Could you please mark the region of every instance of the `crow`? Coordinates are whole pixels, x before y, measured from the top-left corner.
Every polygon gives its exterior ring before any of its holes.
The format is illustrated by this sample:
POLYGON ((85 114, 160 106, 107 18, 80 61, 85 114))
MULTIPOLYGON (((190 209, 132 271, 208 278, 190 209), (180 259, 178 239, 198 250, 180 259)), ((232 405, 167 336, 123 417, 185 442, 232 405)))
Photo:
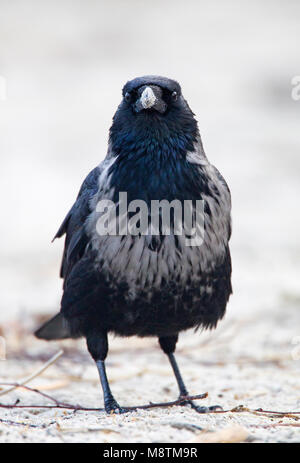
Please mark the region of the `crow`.
MULTIPOLYGON (((127 82, 123 88, 121 102, 113 118, 106 157, 84 180, 76 200, 53 239, 66 235, 60 274, 64 281, 60 312, 34 333, 38 338, 47 340, 86 337, 88 351, 97 365, 103 392, 106 413, 122 413, 129 410, 118 404, 112 394, 106 374, 105 361, 108 351, 108 332, 121 336, 157 337, 161 348, 168 357, 176 378, 181 399, 187 397, 188 393, 174 355, 179 333, 190 328, 214 328, 223 316, 231 293, 231 260, 229 246, 231 231, 231 195, 225 180, 206 157, 195 117, 183 95, 179 83, 168 78, 157 76, 143 76, 127 82), (178 217, 175 213, 175 208, 186 204, 195 225, 197 204, 202 205, 202 239, 191 242, 197 228, 184 227, 178 232, 178 217), (147 213, 147 220, 156 222, 156 228, 142 228, 142 215, 132 213, 142 209, 141 202, 149 208, 153 203, 160 206, 169 205, 170 214, 168 225, 164 228, 163 207, 147 213), (126 194, 128 209, 123 212, 120 194, 126 194), (117 218, 128 221, 127 227, 114 226, 117 218)), ((211 412, 220 406, 203 407, 186 400, 183 404, 189 404, 199 413, 211 412)))

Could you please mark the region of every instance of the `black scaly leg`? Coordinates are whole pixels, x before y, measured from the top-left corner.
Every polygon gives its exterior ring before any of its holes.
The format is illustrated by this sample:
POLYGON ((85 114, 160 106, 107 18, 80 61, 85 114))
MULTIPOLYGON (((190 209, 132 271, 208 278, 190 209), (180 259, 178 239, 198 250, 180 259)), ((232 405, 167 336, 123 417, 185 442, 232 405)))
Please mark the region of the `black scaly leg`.
POLYGON ((112 395, 106 373, 105 363, 105 359, 107 355, 108 351, 108 346, 107 333, 105 332, 101 333, 97 333, 89 334, 87 337, 87 346, 90 353, 96 364, 98 370, 103 391, 104 403, 105 409, 108 414, 113 413, 124 413, 130 411, 127 409, 119 406, 119 405, 112 395))
MULTIPOLYGON (((174 353, 176 345, 178 339, 178 335, 175 336, 159 338, 159 342, 162 349, 167 355, 169 359, 171 365, 178 385, 179 391, 179 398, 185 397, 189 394, 183 380, 178 366, 175 358, 174 353)), ((181 405, 191 405, 191 407, 199 413, 207 413, 216 410, 223 408, 217 405, 208 407, 196 405, 192 400, 188 400, 181 403, 181 405)))

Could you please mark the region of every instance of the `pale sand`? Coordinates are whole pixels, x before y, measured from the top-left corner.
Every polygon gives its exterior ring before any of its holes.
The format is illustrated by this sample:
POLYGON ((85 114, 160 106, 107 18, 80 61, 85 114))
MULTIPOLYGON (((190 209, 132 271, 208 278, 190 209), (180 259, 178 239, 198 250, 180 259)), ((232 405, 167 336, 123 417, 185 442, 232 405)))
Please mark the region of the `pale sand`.
MULTIPOLYGON (((299 74, 300 2, 294 1, 287 6, 280 0, 246 3, 242 8, 236 0, 203 2, 161 2, 158 13, 151 2, 143 5, 143 14, 150 22, 136 20, 140 2, 83 2, 54 0, 41 2, 19 0, 14 2, 1 1, 0 32, 0 73, 7 81, 7 101, 0 101, 1 153, 0 188, 1 207, 0 278, 0 321, 7 346, 7 361, 0 361, 0 381, 16 381, 38 369, 60 346, 35 340, 27 334, 38 324, 32 320, 36 314, 55 313, 59 307, 61 288, 58 272, 63 242, 49 243, 73 201, 83 177, 105 156, 109 123, 121 97, 121 87, 127 79, 143 74, 157 73, 179 79, 186 97, 197 117, 208 157, 219 168, 231 187, 233 200, 233 224, 232 249, 234 294, 229 303, 227 315, 212 334, 188 333, 181 337, 178 348, 178 360, 191 393, 209 392, 209 398, 202 403, 221 404, 226 410, 239 405, 281 411, 300 411, 299 359, 300 343, 299 316, 300 294, 299 286, 300 234, 299 200, 300 142, 299 119, 300 102, 291 99, 291 78, 299 74), (143 33, 143 40, 135 39, 143 33)), ((4 442, 87 441, 103 442, 148 441, 184 442, 195 438, 196 432, 180 427, 190 424, 217 431, 238 424, 247 430, 249 441, 294 442, 300 439, 297 419, 238 413, 199 415, 185 407, 138 411, 129 415, 108 417, 102 412, 84 412, 0 409, 0 440, 4 442)), ((113 339, 108 359, 108 371, 116 398, 124 405, 176 399, 177 392, 170 368, 155 340, 113 339)), ((101 408, 102 402, 97 372, 83 345, 78 352, 77 343, 71 343, 75 348, 72 361, 68 353, 33 382, 32 386, 58 388, 45 390, 60 400, 101 408)), ((0 398, 0 403, 13 403, 18 397, 22 403, 40 404, 48 401, 29 392, 17 391, 0 398)))

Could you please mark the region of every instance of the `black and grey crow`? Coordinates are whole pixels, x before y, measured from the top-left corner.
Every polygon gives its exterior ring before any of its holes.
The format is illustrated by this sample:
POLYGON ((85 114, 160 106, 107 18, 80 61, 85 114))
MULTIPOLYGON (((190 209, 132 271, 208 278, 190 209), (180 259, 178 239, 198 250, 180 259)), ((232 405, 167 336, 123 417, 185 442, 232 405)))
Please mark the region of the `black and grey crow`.
MULTIPOLYGON (((231 232, 231 197, 227 184, 219 172, 208 160, 204 152, 196 120, 181 92, 181 87, 176 81, 157 76, 144 76, 128 81, 124 87, 122 100, 113 118, 106 157, 84 180, 76 200, 54 238, 65 236, 65 244, 60 274, 64 281, 60 312, 35 332, 36 337, 47 340, 86 337, 88 349, 97 366, 103 390, 106 411, 120 413, 127 410, 118 405, 110 390, 104 363, 108 352, 108 332, 122 336, 157 336, 161 347, 168 356, 178 384, 180 397, 186 397, 188 393, 181 376, 174 354, 179 332, 192 328, 213 328, 223 316, 231 291, 231 258, 228 244, 231 232), (178 201, 183 205, 185 201, 191 201, 194 216, 196 200, 203 203, 204 234, 201 244, 191 246, 186 243, 189 232, 184 229, 181 235, 175 233, 174 213, 170 220, 170 234, 162 233, 161 223, 158 230, 136 233, 100 234, 96 224, 105 212, 97 206, 103 199, 116 206, 116 216, 120 215, 119 194, 126 192, 128 203, 142 199, 150 209, 152 201, 178 201)), ((199 412, 208 412, 216 407, 201 407, 189 402, 199 412)), ((132 210, 127 216, 132 218, 132 210)))

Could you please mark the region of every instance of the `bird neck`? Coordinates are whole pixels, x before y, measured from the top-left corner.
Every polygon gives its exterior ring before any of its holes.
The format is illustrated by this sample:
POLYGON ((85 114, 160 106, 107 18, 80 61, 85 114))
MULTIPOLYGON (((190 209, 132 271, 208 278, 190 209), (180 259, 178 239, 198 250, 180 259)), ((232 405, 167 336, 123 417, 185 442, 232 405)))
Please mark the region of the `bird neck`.
POLYGON ((199 138, 199 133, 196 120, 192 117, 181 120, 174 118, 164 119, 164 117, 156 116, 152 114, 130 121, 130 125, 123 120, 121 124, 118 119, 114 119, 113 124, 110 130, 110 142, 111 152, 121 160, 131 160, 143 158, 155 159, 159 162, 172 159, 185 158, 188 152, 193 152, 199 138))

